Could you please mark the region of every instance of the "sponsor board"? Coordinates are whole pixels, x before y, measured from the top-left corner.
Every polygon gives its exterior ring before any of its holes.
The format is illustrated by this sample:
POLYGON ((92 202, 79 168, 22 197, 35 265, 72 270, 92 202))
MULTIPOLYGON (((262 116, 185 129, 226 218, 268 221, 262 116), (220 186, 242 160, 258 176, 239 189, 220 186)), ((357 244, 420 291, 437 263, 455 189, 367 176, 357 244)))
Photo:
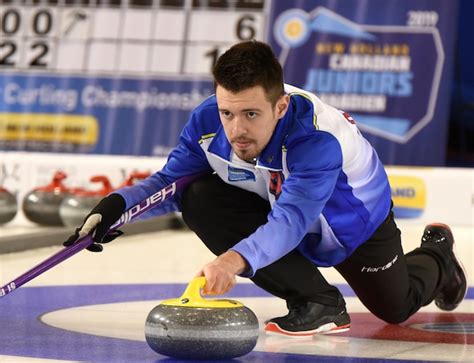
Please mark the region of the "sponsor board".
POLYGON ((417 177, 400 175, 389 175, 389 179, 391 190, 392 198, 394 205, 393 210, 396 218, 419 218, 423 213, 426 206, 426 189, 425 182, 421 179, 417 177))

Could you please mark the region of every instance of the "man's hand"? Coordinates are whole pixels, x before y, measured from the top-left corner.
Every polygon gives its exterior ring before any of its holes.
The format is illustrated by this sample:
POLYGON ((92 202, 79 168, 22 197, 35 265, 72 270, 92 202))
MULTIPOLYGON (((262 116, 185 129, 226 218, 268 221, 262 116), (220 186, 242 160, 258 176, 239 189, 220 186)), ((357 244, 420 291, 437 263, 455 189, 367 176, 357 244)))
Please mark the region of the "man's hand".
POLYGON ((92 238, 94 242, 87 249, 93 252, 100 252, 104 249, 101 244, 110 242, 124 233, 121 231, 117 230, 107 233, 109 229, 120 217, 125 210, 125 200, 118 194, 111 194, 99 202, 85 218, 83 224, 75 230, 74 234, 69 237, 63 244, 65 246, 70 246, 79 239, 87 235, 92 232, 92 238))
POLYGON ((246 270, 247 266, 246 260, 238 253, 234 251, 227 251, 210 263, 206 264, 199 272, 196 276, 206 276, 206 284, 203 290, 204 294, 220 295, 230 291, 236 283, 236 276, 246 270))

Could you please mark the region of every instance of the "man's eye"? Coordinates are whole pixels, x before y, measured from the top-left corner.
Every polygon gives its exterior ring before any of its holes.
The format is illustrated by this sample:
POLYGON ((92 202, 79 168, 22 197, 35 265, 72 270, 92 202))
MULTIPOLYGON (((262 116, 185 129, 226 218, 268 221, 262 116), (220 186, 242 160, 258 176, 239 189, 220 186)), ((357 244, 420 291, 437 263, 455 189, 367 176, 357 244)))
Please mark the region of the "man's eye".
POLYGON ((221 115, 225 118, 230 118, 232 114, 228 111, 221 111, 221 115))
POLYGON ((249 112, 248 111, 247 116, 249 119, 253 119, 257 117, 258 114, 255 112, 249 112))

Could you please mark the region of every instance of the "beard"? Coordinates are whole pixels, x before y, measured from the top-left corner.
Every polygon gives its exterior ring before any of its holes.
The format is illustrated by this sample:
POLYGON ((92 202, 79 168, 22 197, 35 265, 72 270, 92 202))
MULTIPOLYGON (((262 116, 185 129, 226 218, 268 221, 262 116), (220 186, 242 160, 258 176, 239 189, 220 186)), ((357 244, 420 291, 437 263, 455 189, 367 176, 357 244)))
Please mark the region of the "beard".
POLYGON ((239 140, 235 140, 230 144, 232 144, 232 148, 234 152, 240 159, 248 162, 252 162, 259 154, 259 152, 257 149, 255 142, 254 142, 250 140, 246 140, 238 139, 239 140), (250 143, 246 147, 242 148, 237 146, 238 145, 235 144, 239 142, 246 142, 250 143))
POLYGON ((259 154, 248 150, 234 150, 234 152, 240 159, 245 161, 248 162, 253 162, 253 161, 258 155, 259 154))

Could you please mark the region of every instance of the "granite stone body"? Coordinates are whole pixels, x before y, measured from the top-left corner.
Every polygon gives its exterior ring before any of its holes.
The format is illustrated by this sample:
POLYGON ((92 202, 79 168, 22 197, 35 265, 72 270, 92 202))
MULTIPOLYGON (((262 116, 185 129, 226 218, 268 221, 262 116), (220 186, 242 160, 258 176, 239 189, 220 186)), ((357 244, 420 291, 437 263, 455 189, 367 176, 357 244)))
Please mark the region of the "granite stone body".
POLYGON ((62 222, 65 226, 74 227, 82 225, 85 218, 95 206, 99 203, 103 196, 91 196, 71 195, 67 195, 61 203, 59 209, 59 214, 62 222))
POLYGON ((27 194, 24 199, 22 207, 25 215, 30 221, 43 225, 54 226, 62 226, 63 224, 59 211, 60 206, 63 200, 70 193, 60 192, 54 192, 48 191, 36 190, 27 194))
POLYGON ((228 359, 237 357, 247 354, 255 347, 259 332, 258 320, 254 313, 245 306, 226 308, 204 308, 157 305, 149 314, 146 321, 145 331, 146 341, 153 350, 160 354, 175 358, 208 360, 213 359, 228 359))
POLYGON ((5 189, 0 187, 0 224, 4 224, 10 222, 15 216, 17 212, 17 204, 16 197, 5 189))

